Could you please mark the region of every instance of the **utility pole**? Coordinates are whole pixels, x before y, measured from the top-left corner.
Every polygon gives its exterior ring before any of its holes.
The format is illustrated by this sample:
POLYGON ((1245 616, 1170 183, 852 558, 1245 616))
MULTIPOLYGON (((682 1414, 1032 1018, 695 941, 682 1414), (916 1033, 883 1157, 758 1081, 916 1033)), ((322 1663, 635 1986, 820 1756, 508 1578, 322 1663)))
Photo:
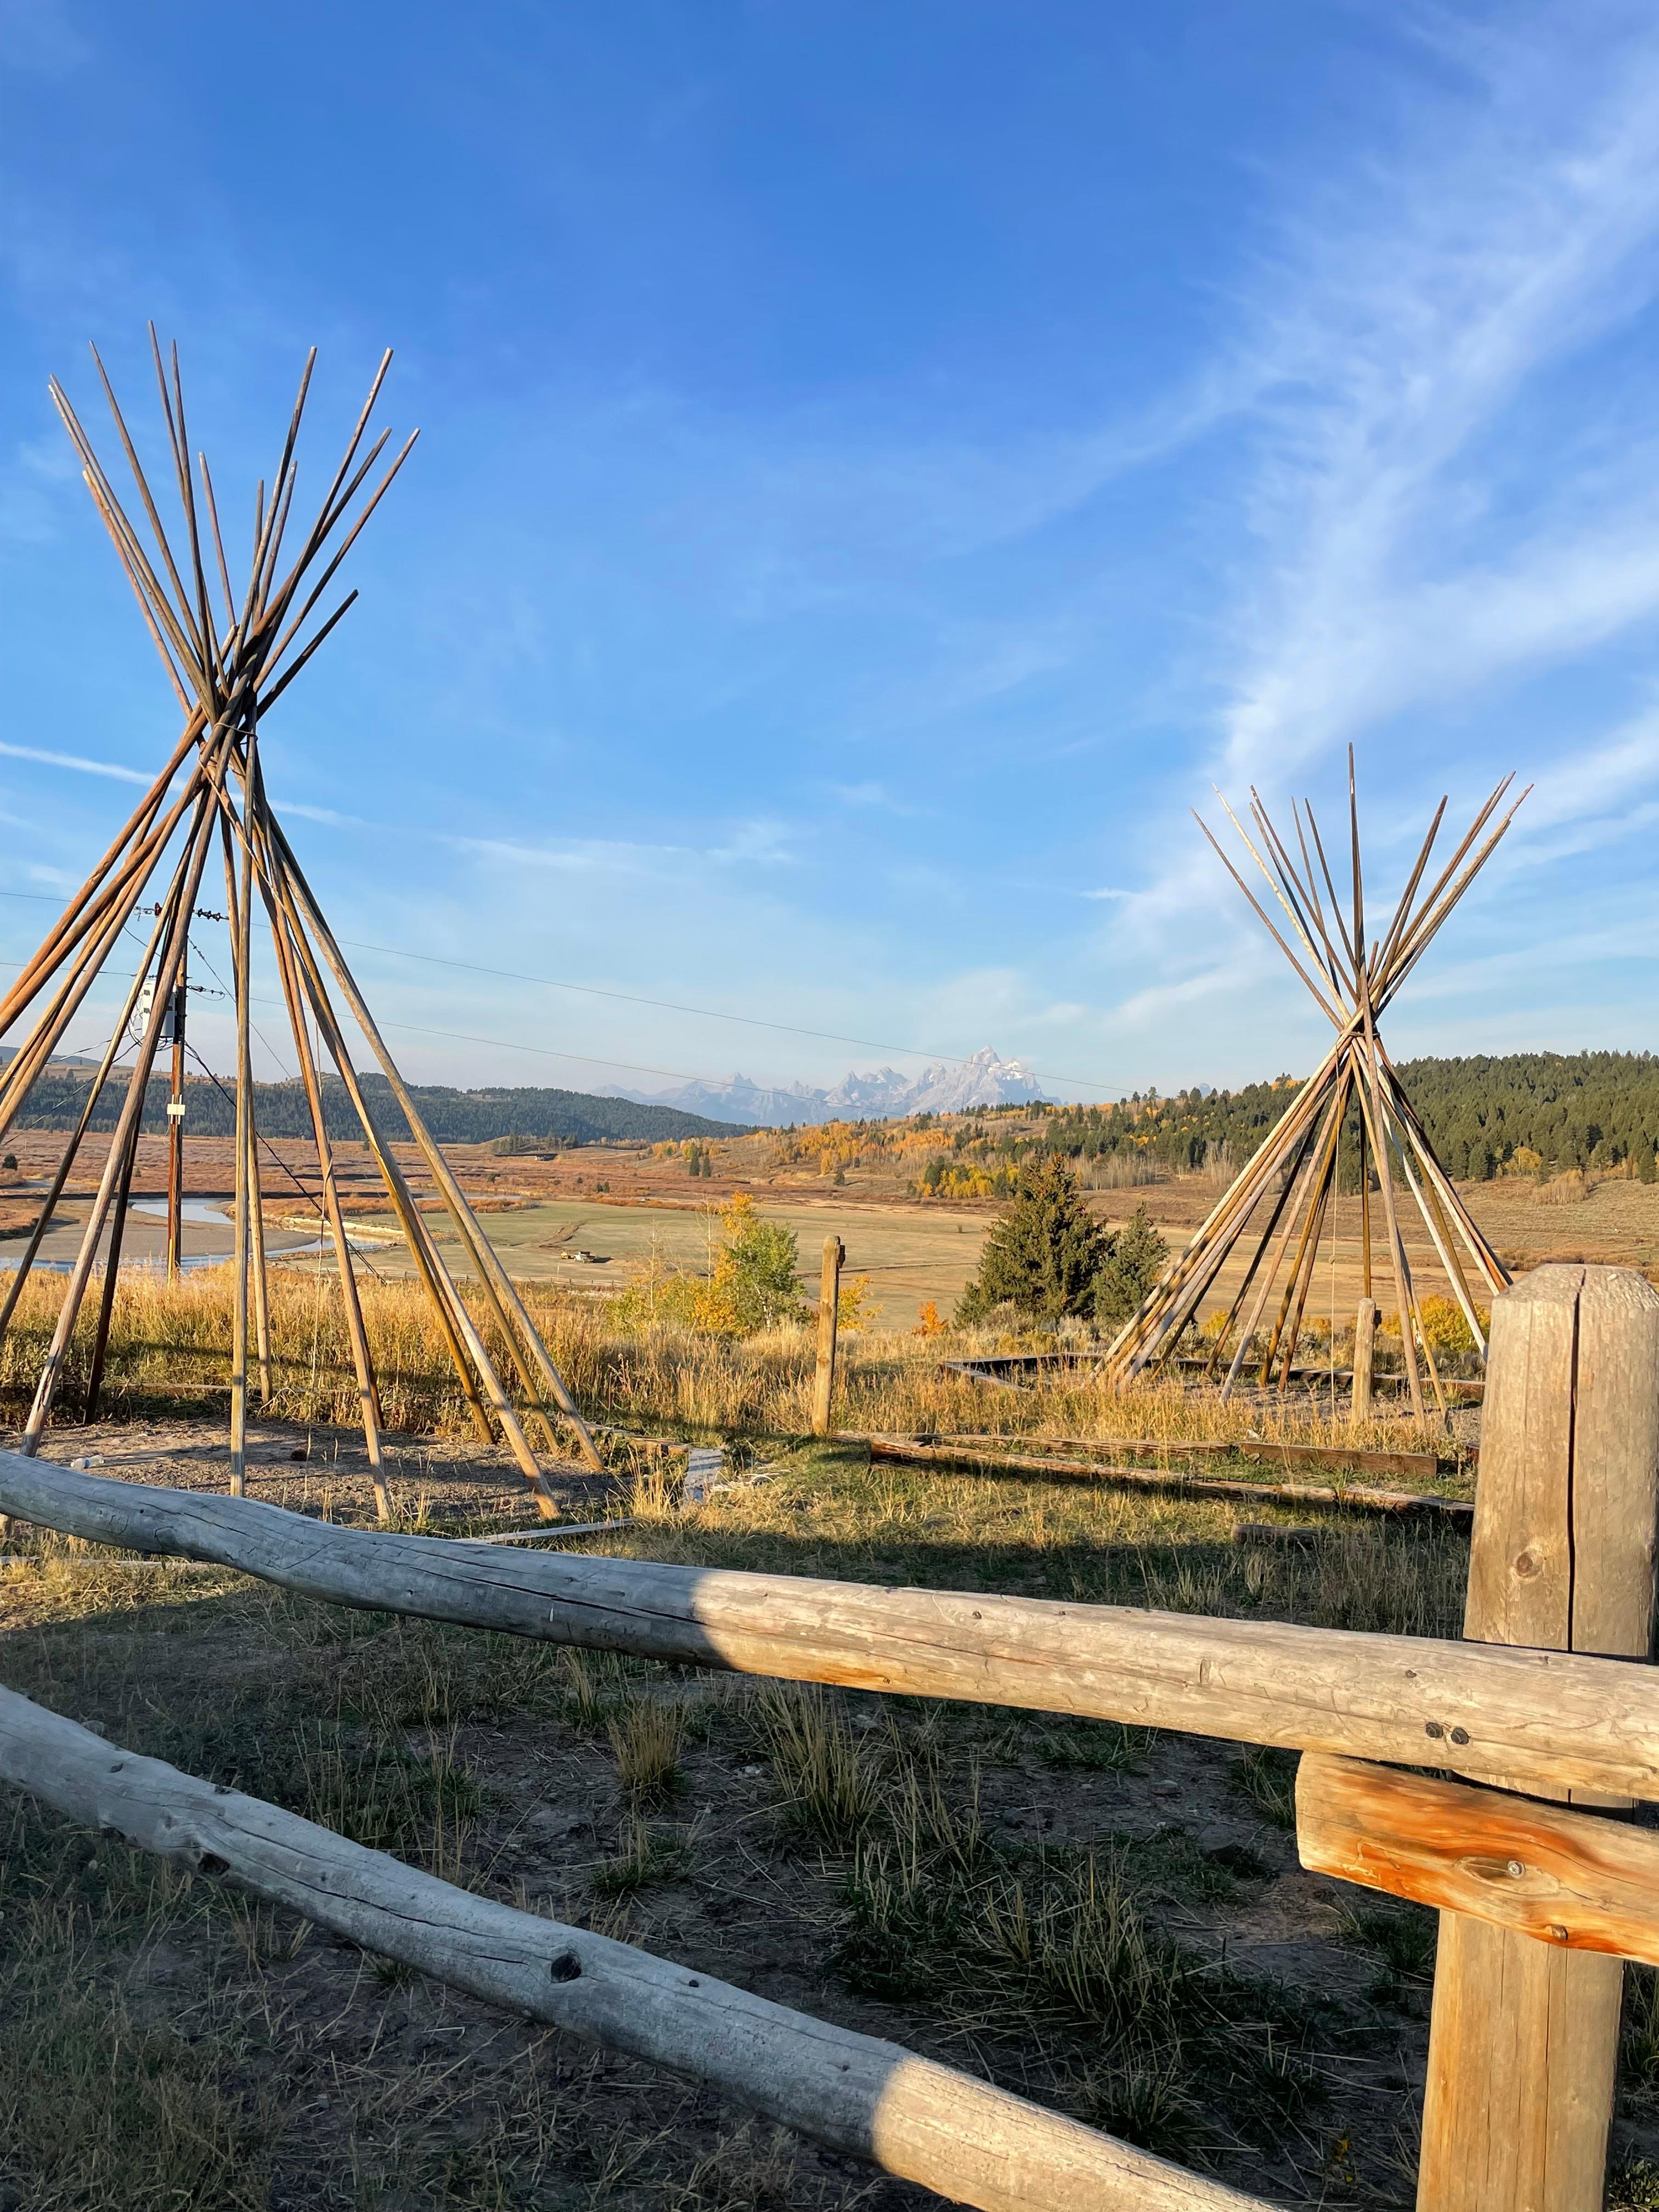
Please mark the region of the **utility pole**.
POLYGON ((176 1282, 181 1272, 182 1208, 184 1192, 184 1126, 185 1109, 183 1093, 188 943, 187 934, 169 1012, 171 1042, 171 1094, 167 1109, 168 1131, 167 1267, 168 1282, 176 1282))
POLYGON ((840 1276, 846 1255, 841 1239, 833 1235, 826 1238, 823 1248, 817 1318, 817 1351, 813 1403, 812 1425, 815 1435, 830 1434, 836 1352, 840 1276))

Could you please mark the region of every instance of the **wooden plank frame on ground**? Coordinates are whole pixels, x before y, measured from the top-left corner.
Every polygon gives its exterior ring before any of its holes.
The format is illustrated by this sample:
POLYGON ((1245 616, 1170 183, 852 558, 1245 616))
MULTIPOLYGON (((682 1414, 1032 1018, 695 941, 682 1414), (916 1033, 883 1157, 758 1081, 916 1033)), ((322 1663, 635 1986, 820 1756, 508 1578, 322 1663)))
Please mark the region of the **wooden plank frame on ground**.
POLYGON ((872 1460, 963 1468, 1055 1481, 1087 1481, 1197 1498, 1345 1507, 1389 1514, 1429 1516, 1462 1526, 1473 1518, 1472 1504, 1432 1493, 1388 1491, 1367 1486, 1254 1483, 1175 1469, 1114 1467, 1093 1462, 980 1449, 959 1444, 935 1444, 896 1437, 848 1437, 848 1441, 866 1443, 872 1460))

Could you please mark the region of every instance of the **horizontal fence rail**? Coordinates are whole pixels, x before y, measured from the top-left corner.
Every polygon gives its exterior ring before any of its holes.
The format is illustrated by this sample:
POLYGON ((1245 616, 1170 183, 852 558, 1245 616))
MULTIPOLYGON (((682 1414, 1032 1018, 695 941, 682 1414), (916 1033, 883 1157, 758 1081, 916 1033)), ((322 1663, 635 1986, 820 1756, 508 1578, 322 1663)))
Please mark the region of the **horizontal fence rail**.
POLYGON ((1559 1948, 1601 1953, 1659 1966, 1659 1836, 1616 1820, 1482 1788, 1359 1762, 1309 1754, 1299 1762, 1296 1787, 1297 1852, 1304 1868, 1501 1926, 1559 1948))
POLYGON ((1566 1788, 1659 1800, 1659 1675, 1642 1664, 1561 1651, 1321 1629, 967 1593, 898 1589, 580 1555, 529 1554, 459 1540, 339 1528, 250 1499, 128 1484, 0 1451, 0 1512, 100 1543, 217 1562, 323 1601, 708 1667, 887 1692, 1011 1705, 1401 1765, 1445 1765, 1553 1794, 1566 1788))
POLYGON ((563 2028, 709 2083, 750 2109, 983 2212, 1271 2212, 1266 2204, 884 2040, 830 2025, 604 1936, 555 1923, 473 1894, 272 1806, 118 1747, 17 1694, 0 1688, 0 1778, 89 1826, 207 1874, 223 1875, 336 1934, 518 2015, 563 2028))

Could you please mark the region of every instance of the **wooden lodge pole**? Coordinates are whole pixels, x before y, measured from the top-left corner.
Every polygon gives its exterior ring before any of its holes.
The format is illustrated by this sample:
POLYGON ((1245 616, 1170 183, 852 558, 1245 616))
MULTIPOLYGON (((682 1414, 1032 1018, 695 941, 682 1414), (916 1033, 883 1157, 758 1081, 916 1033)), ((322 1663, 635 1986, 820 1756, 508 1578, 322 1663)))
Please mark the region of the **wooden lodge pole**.
POLYGON ((839 1237, 832 1235, 825 1239, 823 1250, 817 1319, 817 1344, 812 1415, 812 1433, 826 1437, 830 1431, 837 1341, 840 1278, 846 1251, 839 1237))
POLYGON ((1371 1419, 1376 1334, 1379 1312, 1368 1289, 1358 1309, 1352 1367, 1351 1425, 1357 1429, 1371 1419))
POLYGON ((125 1147, 113 1203, 95 1333, 86 1392, 83 1421, 88 1426, 97 1419, 119 1269, 121 1251, 139 1139, 139 1126, 136 1121, 125 1147))
POLYGON ((117 1746, 9 1690, 0 1689, 0 1778, 63 1812, 96 1836, 115 1835, 204 1875, 222 1875, 354 1945, 392 1959, 522 2019, 543 2022, 693 2078, 842 2152, 982 2212, 1273 2212, 1267 2204, 984 2081, 862 2033, 819 2020, 619 1941, 474 1894, 273 1806, 117 1746))
MULTIPOLYGON (((1659 1294, 1632 1269, 1548 1265, 1495 1299, 1464 1634, 1472 1643, 1650 1659, 1654 1613, 1654 1553, 1659 1516, 1659 1294)), ((1443 1910, 1432 2012, 1418 2212, 1601 2212, 1624 1969, 1619 1959, 1547 1945, 1515 1929, 1443 1910)), ((1569 1794, 1535 1776, 1508 1785, 1559 1799, 1569 1794)), ((1461 1731, 1434 1729, 1454 1765, 1461 1731)), ((1617 1807, 1623 1800, 1577 1791, 1576 1802, 1617 1807)))
POLYGON ((226 1565, 317 1601, 702 1667, 902 1695, 1009 1705, 1413 1767, 1448 1759, 1499 1786, 1625 1793, 1659 1804, 1659 1670, 1614 1658, 938 1589, 907 1589, 559 1552, 505 1552, 491 1544, 332 1525, 248 1498, 174 1490, 0 1451, 0 1513, 96 1543, 226 1565))
MULTIPOLYGON (((49 1419, 129 1139, 141 1121, 148 1082, 159 1041, 159 1027, 152 1023, 141 1045, 130 1078, 126 1097, 112 1134, 100 1182, 89 1214, 19 1446, 24 1455, 34 1454, 49 1419)), ((185 915, 194 902, 211 834, 205 799, 200 802, 186 848, 183 874, 175 882, 175 895, 185 915)), ((174 932, 161 952, 155 998, 164 1004, 175 981, 182 939, 174 932)))
POLYGON ((269 1282, 263 1213, 263 1196, 258 1153, 258 1140, 254 1113, 253 1093, 250 1091, 248 1106, 247 1176, 257 1360, 261 1404, 268 1404, 272 1394, 272 1354, 269 1303, 269 1282))
MULTIPOLYGON (((230 1409, 230 1488, 232 1495, 243 1495, 245 1480, 250 1304, 249 1118, 252 1100, 251 1001, 252 839, 244 831, 240 897, 234 896, 228 814, 222 810, 219 818, 224 842, 228 892, 232 894, 230 926, 234 933, 237 1060, 234 1188, 234 1291, 230 1409)), ((251 726, 247 733, 249 777, 257 752, 257 727, 251 726)), ((369 1447, 371 1468, 378 1477, 378 1461, 372 1436, 369 1447)))

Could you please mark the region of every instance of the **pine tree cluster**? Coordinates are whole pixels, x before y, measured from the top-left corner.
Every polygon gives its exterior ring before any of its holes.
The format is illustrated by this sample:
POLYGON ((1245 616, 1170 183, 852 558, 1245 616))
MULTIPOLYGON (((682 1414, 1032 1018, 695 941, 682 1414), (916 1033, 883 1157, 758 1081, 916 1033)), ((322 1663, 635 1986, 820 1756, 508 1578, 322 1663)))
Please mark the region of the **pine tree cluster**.
MULTIPOLYGON (((1590 1052, 1422 1059, 1399 1064, 1399 1077, 1444 1166, 1458 1180, 1486 1180, 1515 1166, 1517 1152, 1534 1154, 1546 1174, 1575 1169, 1626 1169, 1644 1181, 1654 1181, 1659 1139, 1659 1054, 1590 1052)), ((1243 1167, 1287 1107, 1300 1079, 1285 1076, 1231 1091, 1186 1091, 1169 1098, 1138 1095, 1106 1108, 1067 1108, 1050 1116, 1043 1133, 1044 1147, 1064 1158, 1092 1160, 1120 1152, 1176 1172, 1197 1170, 1219 1158, 1235 1172, 1243 1167)))
POLYGON ((1092 1319, 1099 1328, 1114 1332, 1136 1309, 1162 1269, 1168 1249, 1142 1208, 1115 1233, 1090 1213, 1073 1175, 1062 1158, 1036 1157, 1021 1168, 1012 1200, 987 1236, 977 1277, 966 1289, 956 1312, 958 1322, 971 1325, 1003 1304, 1038 1320, 1053 1322, 1069 1317, 1092 1319))

